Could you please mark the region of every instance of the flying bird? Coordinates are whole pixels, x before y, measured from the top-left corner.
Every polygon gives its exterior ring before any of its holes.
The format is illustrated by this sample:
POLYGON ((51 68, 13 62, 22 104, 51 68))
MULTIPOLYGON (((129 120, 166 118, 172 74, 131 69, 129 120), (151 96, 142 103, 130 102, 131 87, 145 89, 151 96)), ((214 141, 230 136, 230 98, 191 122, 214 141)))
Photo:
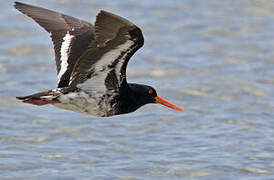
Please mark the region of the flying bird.
POLYGON ((16 98, 26 103, 40 106, 42 105, 51 104, 57 107, 73 111, 100 117, 105 117, 133 112, 142 106, 149 103, 158 103, 179 111, 183 111, 183 109, 165 100, 157 95, 156 91, 153 87, 145 85, 132 83, 128 83, 126 77, 126 70, 128 62, 131 57, 137 50, 143 46, 144 40, 141 29, 126 19, 106 11, 101 10, 97 15, 94 26, 88 22, 63 14, 47 9, 18 2, 15 2, 14 7, 24 14, 30 17, 46 30, 49 33, 54 45, 55 57, 58 79, 57 88, 50 90, 33 94, 32 95, 16 98))

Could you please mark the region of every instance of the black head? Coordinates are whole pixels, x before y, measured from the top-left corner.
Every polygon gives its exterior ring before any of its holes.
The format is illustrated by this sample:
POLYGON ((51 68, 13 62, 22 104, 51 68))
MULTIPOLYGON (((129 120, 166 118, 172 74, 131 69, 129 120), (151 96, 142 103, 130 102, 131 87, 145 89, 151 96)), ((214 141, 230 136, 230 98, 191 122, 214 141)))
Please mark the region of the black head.
POLYGON ((129 86, 131 90, 132 91, 135 98, 138 103, 138 104, 143 105, 150 103, 156 103, 157 92, 156 91, 153 87, 145 85, 137 84, 129 84, 129 86))
POLYGON ((133 101, 129 102, 128 107, 130 107, 131 111, 134 111, 140 107, 146 104, 151 103, 158 103, 164 105, 168 107, 176 110, 183 111, 183 109, 169 102, 158 96, 156 91, 153 87, 145 85, 137 84, 129 84, 129 87, 131 91, 131 96, 132 100, 133 101))

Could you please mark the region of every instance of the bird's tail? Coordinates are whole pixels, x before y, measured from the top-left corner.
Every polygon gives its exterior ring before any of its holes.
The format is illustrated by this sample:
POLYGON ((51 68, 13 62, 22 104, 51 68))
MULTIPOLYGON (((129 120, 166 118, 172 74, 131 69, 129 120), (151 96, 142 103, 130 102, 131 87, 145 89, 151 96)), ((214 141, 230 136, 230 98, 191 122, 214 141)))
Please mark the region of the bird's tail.
POLYGON ((40 106, 42 105, 51 104, 59 103, 61 102, 57 99, 59 95, 60 97, 60 92, 56 91, 55 91, 49 90, 51 91, 47 91, 34 94, 28 96, 20 97, 16 97, 17 99, 22 100, 23 103, 27 103, 40 106))

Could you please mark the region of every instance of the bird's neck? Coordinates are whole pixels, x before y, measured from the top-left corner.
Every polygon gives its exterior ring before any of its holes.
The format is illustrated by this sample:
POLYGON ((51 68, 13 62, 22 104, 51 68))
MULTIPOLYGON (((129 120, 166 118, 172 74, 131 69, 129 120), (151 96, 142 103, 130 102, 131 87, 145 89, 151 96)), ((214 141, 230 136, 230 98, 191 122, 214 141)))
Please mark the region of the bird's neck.
POLYGON ((120 94, 121 96, 120 103, 120 107, 121 111, 120 114, 128 113, 132 112, 136 110, 140 107, 147 103, 145 103, 141 101, 139 96, 138 95, 135 91, 135 89, 134 87, 138 84, 134 84, 128 83, 127 86, 123 86, 125 87, 120 94))

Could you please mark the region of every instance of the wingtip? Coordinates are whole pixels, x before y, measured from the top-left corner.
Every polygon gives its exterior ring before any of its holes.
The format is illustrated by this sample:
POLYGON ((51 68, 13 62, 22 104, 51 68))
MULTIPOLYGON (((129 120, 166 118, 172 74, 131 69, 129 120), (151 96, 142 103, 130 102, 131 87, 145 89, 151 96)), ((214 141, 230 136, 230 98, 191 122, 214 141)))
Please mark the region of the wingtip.
POLYGON ((20 11, 20 9, 24 6, 26 6, 26 4, 16 1, 15 1, 13 5, 14 7, 15 8, 20 11))
POLYGON ((23 5, 23 3, 16 1, 15 0, 13 5, 16 9, 19 5, 23 5))
POLYGON ((114 14, 105 10, 101 9, 98 14, 114 14))
POLYGON ((100 12, 98 14, 106 13, 108 11, 106 11, 102 9, 98 11, 100 12))
MULTIPOLYGON (((107 12, 101 9, 97 14, 96 17, 97 20, 98 18, 99 20, 100 16, 104 16, 102 15, 107 13, 107 12)), ((96 20, 95 23, 96 25, 96 20)))
POLYGON ((20 11, 22 8, 31 7, 32 7, 34 6, 27 4, 21 2, 15 1, 14 0, 14 5, 13 5, 16 9, 20 11))

